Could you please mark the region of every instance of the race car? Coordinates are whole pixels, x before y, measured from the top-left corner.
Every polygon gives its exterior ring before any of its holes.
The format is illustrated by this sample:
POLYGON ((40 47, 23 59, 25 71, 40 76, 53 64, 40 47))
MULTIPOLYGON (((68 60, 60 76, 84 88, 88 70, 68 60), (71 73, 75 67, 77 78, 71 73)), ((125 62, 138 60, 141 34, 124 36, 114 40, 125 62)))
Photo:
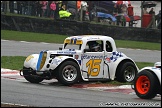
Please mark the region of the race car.
POLYGON ((136 94, 139 98, 146 99, 150 99, 154 98, 157 94, 161 95, 161 62, 157 62, 153 65, 155 66, 151 66, 145 67, 139 70, 139 72, 136 77, 132 86, 132 89, 134 89, 136 94))
POLYGON ((50 80, 54 78, 64 85, 69 85, 77 83, 84 81, 101 81, 116 80, 120 82, 132 82, 137 74, 138 70, 139 70, 136 64, 132 59, 121 52, 118 52, 116 46, 114 39, 112 37, 100 35, 82 35, 78 36, 71 36, 66 38, 62 47, 57 50, 46 50, 42 51, 38 54, 32 54, 28 56, 24 62, 23 68, 24 69, 20 70, 20 75, 23 76, 28 81, 32 83, 38 83, 43 81, 44 80, 50 80))

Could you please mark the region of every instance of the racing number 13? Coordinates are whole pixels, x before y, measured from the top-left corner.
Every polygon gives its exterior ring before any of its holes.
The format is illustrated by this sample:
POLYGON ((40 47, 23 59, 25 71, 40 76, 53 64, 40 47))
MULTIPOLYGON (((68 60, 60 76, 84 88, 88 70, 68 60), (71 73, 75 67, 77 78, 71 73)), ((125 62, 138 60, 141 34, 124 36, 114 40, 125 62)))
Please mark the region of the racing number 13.
POLYGON ((91 59, 86 63, 86 67, 88 67, 88 74, 92 76, 97 76, 99 74, 100 70, 100 66, 102 59, 91 59))

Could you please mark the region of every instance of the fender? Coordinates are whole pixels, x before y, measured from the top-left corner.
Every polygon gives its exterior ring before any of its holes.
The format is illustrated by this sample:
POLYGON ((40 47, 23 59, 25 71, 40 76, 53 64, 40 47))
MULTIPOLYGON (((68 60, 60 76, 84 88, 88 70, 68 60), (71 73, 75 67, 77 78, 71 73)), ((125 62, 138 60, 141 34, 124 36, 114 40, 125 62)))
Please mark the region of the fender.
POLYGON ((144 70, 148 70, 154 73, 157 77, 160 83, 161 86, 161 68, 151 67, 145 67, 143 68, 138 72, 142 72, 144 70))
POLYGON ((66 56, 58 56, 53 59, 52 60, 50 64, 50 67, 48 67, 52 70, 53 70, 57 67, 63 62, 68 59, 72 59, 76 61, 78 65, 79 67, 80 65, 77 60, 76 60, 72 57, 66 56))
POLYGON ((29 67, 33 69, 34 70, 36 70, 37 63, 39 56, 39 54, 32 54, 28 56, 24 62, 24 67, 29 68, 29 67))
POLYGON ((113 80, 114 80, 117 68, 122 61, 127 60, 128 60, 135 64, 135 65, 137 69, 138 72, 139 70, 139 69, 136 64, 132 59, 128 57, 123 53, 121 53, 122 57, 120 57, 118 56, 115 61, 111 59, 111 62, 114 62, 109 65, 111 65, 110 68, 110 79, 113 80))

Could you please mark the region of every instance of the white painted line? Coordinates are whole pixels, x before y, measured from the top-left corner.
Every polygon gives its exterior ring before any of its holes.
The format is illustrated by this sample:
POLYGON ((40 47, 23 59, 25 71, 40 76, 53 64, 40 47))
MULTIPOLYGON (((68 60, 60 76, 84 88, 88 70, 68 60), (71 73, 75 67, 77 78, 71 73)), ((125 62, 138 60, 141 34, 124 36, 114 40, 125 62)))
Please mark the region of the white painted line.
POLYGON ((29 106, 27 105, 17 104, 9 103, 1 102, 1 104, 11 105, 20 106, 29 106))

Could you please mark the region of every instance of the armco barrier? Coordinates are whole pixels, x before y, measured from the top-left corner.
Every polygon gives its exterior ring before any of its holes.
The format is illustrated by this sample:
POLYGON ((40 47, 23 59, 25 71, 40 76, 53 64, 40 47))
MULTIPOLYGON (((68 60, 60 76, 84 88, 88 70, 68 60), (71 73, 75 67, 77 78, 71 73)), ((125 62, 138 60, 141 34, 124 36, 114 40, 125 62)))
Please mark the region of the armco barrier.
POLYGON ((157 29, 151 29, 132 27, 121 27, 108 25, 96 24, 92 24, 88 22, 84 22, 65 20, 55 20, 57 21, 50 19, 42 19, 16 16, 12 16, 1 14, 1 30, 13 30, 27 32, 31 32, 44 33, 53 34, 72 35, 92 34, 97 34, 110 36, 118 40, 128 40, 137 41, 152 42, 161 43, 161 30, 157 29))

